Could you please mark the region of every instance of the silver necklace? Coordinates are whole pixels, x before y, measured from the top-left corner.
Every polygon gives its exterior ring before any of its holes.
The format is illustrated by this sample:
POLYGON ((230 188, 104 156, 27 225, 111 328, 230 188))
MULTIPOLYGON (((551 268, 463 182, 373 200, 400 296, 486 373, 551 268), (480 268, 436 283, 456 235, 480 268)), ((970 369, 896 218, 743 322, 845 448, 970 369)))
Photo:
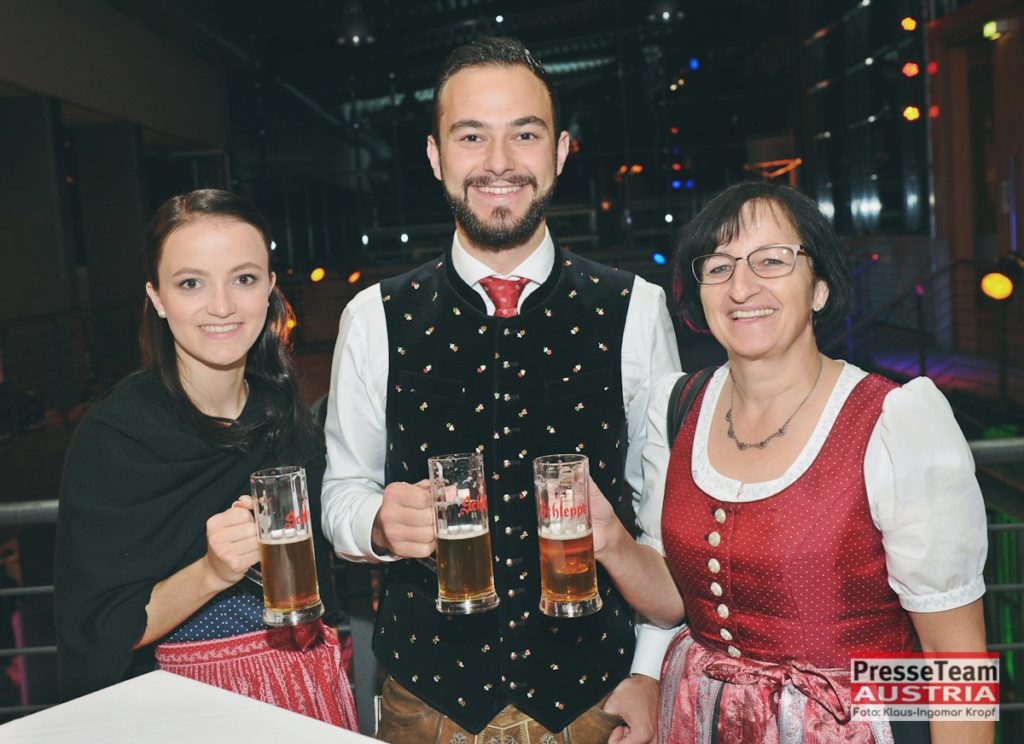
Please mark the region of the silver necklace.
POLYGON ((724 418, 728 424, 727 437, 733 440, 738 450, 743 451, 754 448, 763 449, 774 439, 784 436, 790 423, 814 392, 821 378, 823 367, 823 356, 819 353, 819 365, 814 383, 808 392, 793 412, 785 421, 780 428, 765 438, 755 443, 747 443, 738 439, 735 432, 732 418, 734 402, 735 381, 730 367, 730 376, 732 383, 730 390, 730 404, 724 418))

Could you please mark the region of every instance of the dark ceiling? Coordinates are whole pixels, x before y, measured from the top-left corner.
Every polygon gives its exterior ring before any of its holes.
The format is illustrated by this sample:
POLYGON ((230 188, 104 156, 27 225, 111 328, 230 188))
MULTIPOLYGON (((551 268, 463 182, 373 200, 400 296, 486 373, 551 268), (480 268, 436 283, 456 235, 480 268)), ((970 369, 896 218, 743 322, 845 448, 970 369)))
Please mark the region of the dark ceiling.
POLYGON ((287 129, 295 122, 293 108, 278 105, 278 93, 329 128, 344 129, 385 109, 402 118, 429 101, 433 81, 445 56, 456 46, 482 34, 505 34, 520 37, 553 73, 561 95, 572 100, 574 90, 617 79, 639 86, 623 92, 624 103, 647 96, 655 103, 674 105, 668 86, 695 56, 714 74, 718 88, 703 95, 726 101, 765 93, 765 83, 791 67, 795 28, 790 0, 332 0, 108 0, 113 7, 230 70, 236 131, 287 129))
MULTIPOLYGON (((321 224, 318 215, 351 215, 338 230, 351 238, 373 226, 401 233, 405 224, 448 224, 450 216, 426 164, 423 141, 431 123, 433 82, 446 56, 455 47, 485 33, 518 36, 549 71, 560 99, 562 122, 575 139, 574 152, 559 183, 559 205, 595 205, 609 199, 616 206, 681 197, 677 178, 708 191, 742 175, 749 139, 792 132, 798 119, 796 0, 296 0, 106 0, 117 11, 227 70, 233 187, 245 190, 277 221, 291 225, 309 215, 308 224, 321 224), (643 169, 625 181, 617 173, 626 163, 643 169)), ((309 228, 309 254, 313 253, 319 228, 309 228)))

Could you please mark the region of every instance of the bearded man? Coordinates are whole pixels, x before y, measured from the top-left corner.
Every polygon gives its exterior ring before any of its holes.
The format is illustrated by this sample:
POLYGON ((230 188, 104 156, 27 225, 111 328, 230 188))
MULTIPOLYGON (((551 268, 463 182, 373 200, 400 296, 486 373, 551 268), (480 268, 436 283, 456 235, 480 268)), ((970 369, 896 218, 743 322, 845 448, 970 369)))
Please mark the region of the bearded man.
POLYGON ((588 454, 593 478, 624 515, 639 501, 650 382, 680 366, 663 290, 634 275, 598 264, 557 247, 544 217, 569 151, 569 133, 559 130, 556 99, 543 69, 518 40, 483 37, 452 52, 435 87, 435 119, 426 154, 453 212, 456 230, 450 249, 440 258, 361 292, 343 311, 334 359, 326 433, 329 458, 323 493, 323 528, 342 559, 383 562, 385 571, 374 635, 374 653, 387 670, 377 737, 390 742, 515 742, 647 742, 654 739, 660 663, 671 634, 634 622, 634 613, 599 570, 603 610, 584 618, 551 618, 539 612, 540 580, 532 459, 554 453, 588 454), (461 616, 442 615, 435 607, 438 579, 422 561, 435 551, 432 499, 424 481, 429 456, 475 451, 482 454, 486 475, 495 586, 501 603, 490 612, 461 616))

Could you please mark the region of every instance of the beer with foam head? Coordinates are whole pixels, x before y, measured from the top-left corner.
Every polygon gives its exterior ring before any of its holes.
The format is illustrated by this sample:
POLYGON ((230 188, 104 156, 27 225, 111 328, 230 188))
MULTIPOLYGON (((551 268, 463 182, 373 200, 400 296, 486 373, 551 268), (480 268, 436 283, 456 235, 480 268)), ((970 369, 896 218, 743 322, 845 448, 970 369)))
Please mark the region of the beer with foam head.
POLYGON ((534 468, 537 506, 541 588, 540 610, 545 614, 556 617, 579 617, 591 614, 601 609, 602 601, 598 592, 588 492, 589 475, 587 457, 582 455, 552 455, 534 459, 534 468))
POLYGON ((583 601, 593 598, 597 593, 596 565, 594 561, 593 540, 592 534, 588 529, 583 535, 557 534, 543 531, 539 532, 539 539, 542 599, 549 603, 570 603, 583 601))
POLYGON ((436 603, 438 610, 447 614, 470 614, 490 610, 498 605, 499 600, 494 589, 490 536, 488 526, 488 508, 482 461, 478 453, 437 456, 428 459, 430 486, 434 501, 435 531, 437 539, 436 562, 438 581, 438 597, 436 603))
POLYGON ((258 527, 260 562, 264 595, 264 623, 271 626, 295 625, 314 620, 324 614, 324 608, 320 600, 314 556, 312 524, 310 518, 304 468, 287 466, 255 472, 250 477, 255 516, 258 527))
POLYGON ((260 540, 259 549, 266 609, 272 612, 284 614, 314 606, 320 602, 314 556, 312 535, 308 531, 305 536, 282 537, 278 540, 260 540))
POLYGON ((450 529, 445 533, 438 532, 436 558, 440 598, 447 602, 463 602, 477 600, 495 593, 491 563, 491 548, 489 532, 485 529, 473 529, 464 532, 450 529))

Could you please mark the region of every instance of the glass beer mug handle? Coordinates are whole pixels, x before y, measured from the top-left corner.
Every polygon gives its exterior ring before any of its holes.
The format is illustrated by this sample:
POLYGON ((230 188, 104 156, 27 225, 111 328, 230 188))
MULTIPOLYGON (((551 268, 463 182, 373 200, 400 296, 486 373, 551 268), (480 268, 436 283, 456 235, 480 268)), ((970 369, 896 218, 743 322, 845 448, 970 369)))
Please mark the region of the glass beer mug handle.
POLYGON ((245 578, 251 581, 262 588, 263 585, 263 579, 260 570, 254 566, 252 566, 245 571, 245 578))

